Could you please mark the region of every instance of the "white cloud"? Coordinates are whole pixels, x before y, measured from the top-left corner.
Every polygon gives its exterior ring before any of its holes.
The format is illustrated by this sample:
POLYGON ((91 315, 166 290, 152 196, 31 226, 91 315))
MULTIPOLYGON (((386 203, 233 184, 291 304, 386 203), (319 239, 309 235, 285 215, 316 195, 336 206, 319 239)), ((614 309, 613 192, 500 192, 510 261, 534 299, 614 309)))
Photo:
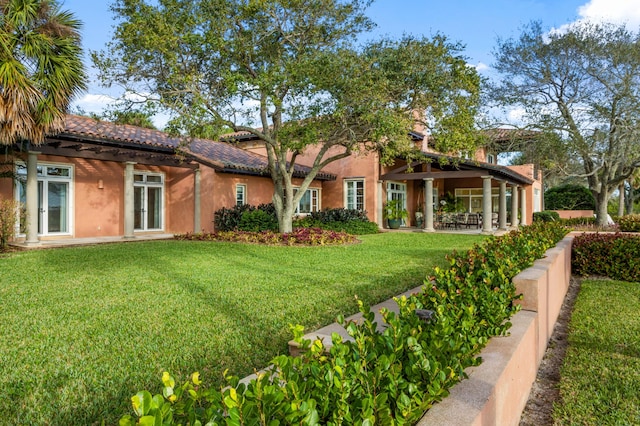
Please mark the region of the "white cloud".
POLYGON ((640 0, 590 0, 588 3, 578 8, 578 13, 581 20, 585 20, 593 22, 608 22, 616 24, 626 24, 631 28, 637 28, 640 24, 640 0))
POLYGON ((572 23, 563 25, 556 29, 554 29, 550 32, 564 33, 573 25, 586 22, 597 23, 610 23, 618 25, 625 24, 631 30, 638 30, 640 26, 640 0, 591 0, 577 9, 578 19, 572 23))
POLYGON ((87 93, 77 100, 73 102, 73 107, 78 107, 87 112, 100 113, 102 112, 110 105, 116 100, 111 97, 106 95, 102 95, 87 93))
POLYGON ((520 123, 524 117, 526 113, 526 111, 522 108, 513 108, 515 109, 510 109, 507 113, 508 118, 510 122, 514 123, 515 122, 520 123))
POLYGON ((476 71, 480 72, 485 71, 490 69, 490 66, 482 62, 479 62, 475 67, 476 71))

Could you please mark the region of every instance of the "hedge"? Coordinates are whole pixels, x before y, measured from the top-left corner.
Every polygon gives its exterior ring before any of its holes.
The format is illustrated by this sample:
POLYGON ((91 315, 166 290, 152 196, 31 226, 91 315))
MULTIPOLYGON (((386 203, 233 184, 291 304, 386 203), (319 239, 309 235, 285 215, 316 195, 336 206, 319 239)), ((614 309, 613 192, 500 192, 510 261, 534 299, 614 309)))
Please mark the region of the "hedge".
POLYGON ((214 389, 203 386, 197 372, 180 385, 167 371, 162 376, 162 391, 154 396, 146 390, 132 396, 133 414, 121 417, 120 425, 173 424, 206 424, 210 425, 279 424, 413 424, 435 403, 446 397, 451 386, 465 377, 464 369, 482 362, 477 356, 490 337, 505 334, 511 325, 508 320, 520 307, 512 302, 519 298, 511 280, 515 275, 541 257, 565 235, 568 230, 557 223, 535 223, 501 237, 492 237, 463 254, 454 253, 448 256, 449 267, 434 268, 421 293, 397 299, 399 315, 383 309, 382 315, 388 328, 378 333, 371 310, 359 302, 364 321, 358 324, 338 318, 354 341, 344 341, 337 333, 332 336, 332 347, 328 350, 321 340, 303 341, 303 326, 293 326, 294 337, 306 350, 299 358, 283 355, 273 358, 271 370, 260 373, 246 385, 228 374, 226 389, 214 389))
POLYGON ((618 224, 621 232, 640 232, 640 214, 634 214, 618 217, 616 221, 618 224))
POLYGON ((608 277, 613 279, 634 282, 640 282, 640 236, 617 233, 613 234, 597 233, 586 233, 574 238, 572 249, 572 271, 577 275, 586 276, 591 275, 608 277))
POLYGON ((534 212, 533 215, 533 221, 551 222, 560 220, 560 217, 558 213, 554 211, 550 211, 546 210, 547 211, 534 212))
POLYGON ((595 200, 591 192, 588 188, 581 185, 568 184, 551 188, 546 191, 544 195, 544 204, 547 210, 591 210, 595 209, 595 200))

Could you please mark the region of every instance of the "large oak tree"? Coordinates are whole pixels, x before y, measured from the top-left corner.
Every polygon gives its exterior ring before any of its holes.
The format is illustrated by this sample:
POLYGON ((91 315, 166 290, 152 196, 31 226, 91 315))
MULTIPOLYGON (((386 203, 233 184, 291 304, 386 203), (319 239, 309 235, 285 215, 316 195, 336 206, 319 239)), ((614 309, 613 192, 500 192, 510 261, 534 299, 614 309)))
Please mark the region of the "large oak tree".
MULTIPOLYGON (((607 223, 607 206, 609 198, 622 182, 629 178, 640 165, 640 36, 622 26, 586 23, 572 26, 565 31, 545 32, 538 22, 526 26, 519 37, 499 41, 495 53, 496 61, 495 68, 502 76, 501 82, 494 87, 493 95, 501 104, 522 109, 522 124, 528 128, 557 133, 563 142, 562 157, 576 160, 581 167, 580 177, 585 178, 595 198, 599 226, 607 223)), ((567 163, 555 162, 556 167, 566 167, 567 163)))
POLYGON ((474 119, 478 102, 479 77, 461 55, 461 47, 442 36, 426 39, 407 36, 399 40, 378 40, 358 45, 357 40, 374 27, 364 13, 370 1, 342 0, 117 0, 112 8, 118 20, 114 40, 105 51, 93 56, 106 84, 118 84, 161 105, 174 115, 169 127, 185 134, 218 128, 252 133, 265 144, 270 175, 275 187, 273 198, 281 232, 291 232, 294 208, 320 169, 331 162, 350 155, 357 150, 380 151, 383 161, 388 161, 412 148, 408 133, 417 121, 422 121, 433 134, 438 147, 446 152, 472 150, 474 119), (311 145, 317 153, 303 182, 294 186, 292 179, 296 163, 311 145))

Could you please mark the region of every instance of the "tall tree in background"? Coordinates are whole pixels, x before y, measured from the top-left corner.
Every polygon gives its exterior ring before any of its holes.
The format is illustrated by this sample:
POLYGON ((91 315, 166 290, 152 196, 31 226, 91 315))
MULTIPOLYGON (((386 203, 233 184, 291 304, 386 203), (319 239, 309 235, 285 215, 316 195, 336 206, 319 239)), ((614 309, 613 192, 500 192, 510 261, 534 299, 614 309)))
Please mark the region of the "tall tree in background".
POLYGON ((437 146, 446 151, 472 151, 474 119, 478 102, 479 77, 460 55, 461 47, 439 36, 431 40, 406 37, 400 40, 382 40, 355 47, 356 36, 373 29, 373 23, 363 14, 370 1, 362 0, 163 0, 157 1, 117 0, 112 7, 118 21, 114 39, 107 51, 93 56, 106 84, 117 83, 139 95, 145 94, 173 113, 173 118, 168 127, 186 134, 224 128, 251 133, 265 143, 269 171, 275 187, 273 198, 281 232, 291 232, 295 207, 318 172, 328 164, 359 150, 378 151, 386 161, 412 147, 408 135, 416 120, 422 120, 434 134, 437 146), (318 153, 303 181, 294 187, 292 180, 296 163, 308 149, 318 153))
POLYGON ((43 143, 46 134, 54 133, 63 129, 65 114, 74 95, 85 88, 85 74, 83 65, 79 31, 81 24, 70 12, 60 10, 56 2, 47 0, 0 0, 0 145, 10 145, 20 140, 27 140, 35 144, 43 143))
POLYGON ((566 32, 544 32, 539 23, 532 23, 524 29, 519 38, 499 41, 495 54, 496 60, 495 68, 503 77, 501 82, 494 87, 493 96, 499 103, 523 109, 523 119, 527 128, 557 133, 563 140, 567 157, 577 159, 582 167, 581 176, 585 178, 595 198, 599 225, 605 225, 607 220, 607 203, 612 192, 640 166, 640 39, 638 34, 630 32, 622 26, 585 24, 570 27, 566 32))

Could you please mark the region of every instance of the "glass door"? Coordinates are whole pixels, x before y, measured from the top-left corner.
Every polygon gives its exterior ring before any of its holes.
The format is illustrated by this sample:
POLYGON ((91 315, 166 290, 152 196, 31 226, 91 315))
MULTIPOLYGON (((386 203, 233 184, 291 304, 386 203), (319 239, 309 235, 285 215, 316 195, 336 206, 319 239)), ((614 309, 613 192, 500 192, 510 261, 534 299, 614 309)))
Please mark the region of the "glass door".
POLYGON ((139 231, 156 230, 161 230, 163 227, 162 218, 163 220, 163 176, 154 174, 134 174, 134 229, 139 231))
MULTIPOLYGON (((67 166, 60 166, 38 165, 37 170, 38 214, 36 219, 38 224, 38 234, 43 235, 67 234, 71 232, 70 217, 70 211, 72 168, 67 166)), ((26 205, 26 167, 18 164, 17 171, 18 178, 16 179, 17 191, 20 203, 24 206, 26 205)), ((26 225, 23 221, 31 219, 26 217, 21 217, 20 230, 24 229, 26 225)))
MULTIPOLYGON (((400 200, 401 206, 402 204, 403 209, 407 210, 407 205, 406 184, 401 183, 387 182, 387 201, 400 200)), ((403 218, 402 226, 407 226, 406 222, 403 218)))
POLYGON ((42 223, 46 224, 46 230, 42 230, 44 234, 53 233, 64 233, 68 232, 68 198, 69 186, 68 182, 53 182, 49 181, 46 186, 47 190, 44 195, 42 204, 43 212, 42 223))

